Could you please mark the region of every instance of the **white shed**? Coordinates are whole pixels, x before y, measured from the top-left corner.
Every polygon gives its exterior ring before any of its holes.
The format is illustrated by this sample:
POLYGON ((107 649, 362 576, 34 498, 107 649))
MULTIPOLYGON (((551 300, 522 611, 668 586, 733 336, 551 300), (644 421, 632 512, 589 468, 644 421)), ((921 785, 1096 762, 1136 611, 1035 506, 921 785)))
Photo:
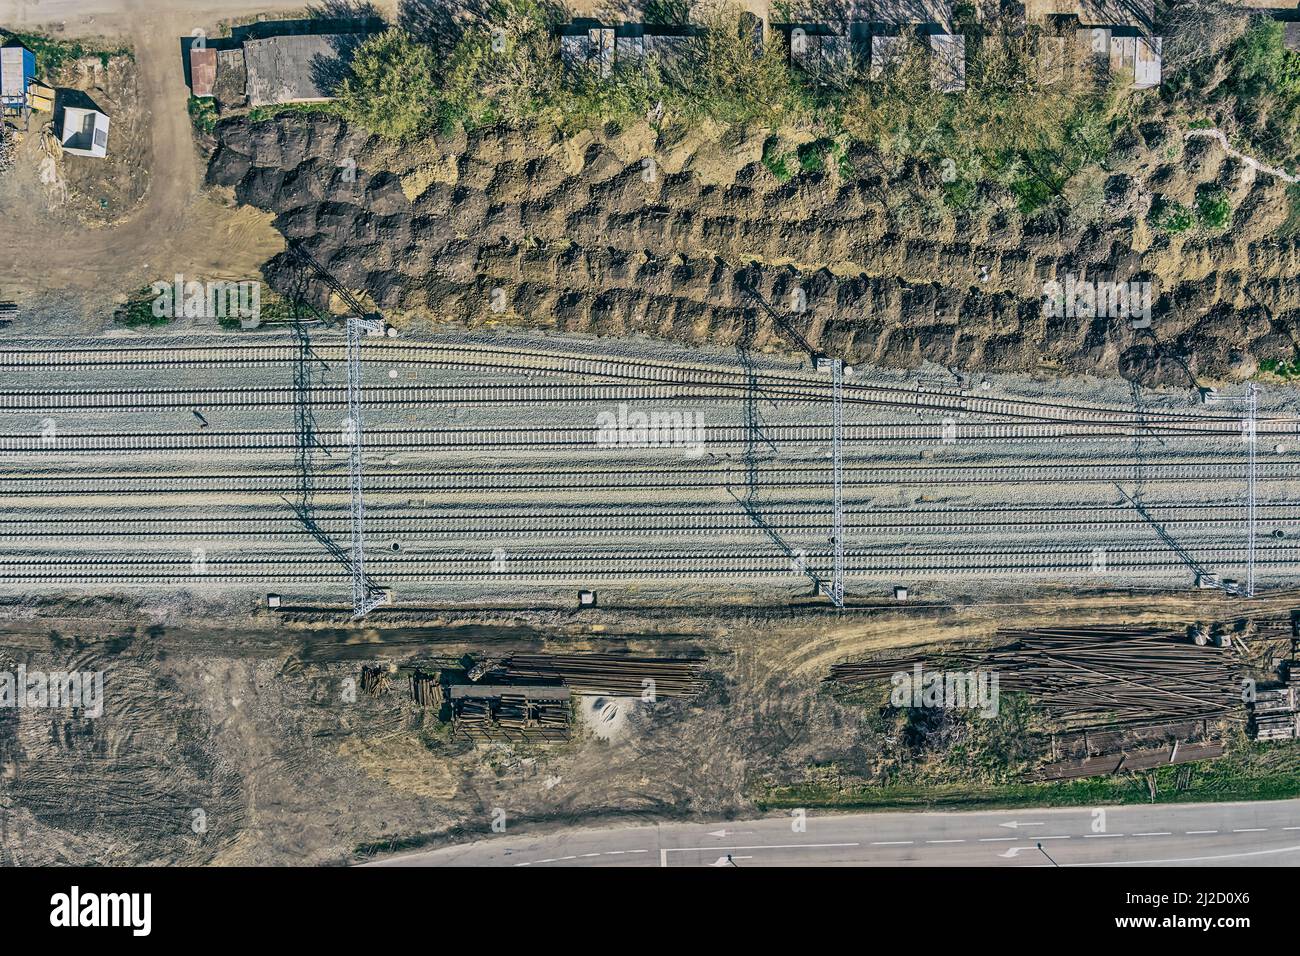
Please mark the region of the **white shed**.
POLYGON ((60 141, 63 151, 70 154, 102 158, 106 156, 109 125, 109 119, 106 114, 96 109, 69 106, 64 108, 60 141))

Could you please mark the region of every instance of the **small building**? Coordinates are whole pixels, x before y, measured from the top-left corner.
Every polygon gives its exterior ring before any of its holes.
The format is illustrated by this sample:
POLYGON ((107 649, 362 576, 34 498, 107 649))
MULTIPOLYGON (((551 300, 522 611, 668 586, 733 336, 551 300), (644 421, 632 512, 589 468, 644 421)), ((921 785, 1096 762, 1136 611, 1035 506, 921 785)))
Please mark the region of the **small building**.
POLYGON ((88 107, 64 106, 63 111, 61 132, 59 138, 63 151, 67 153, 97 158, 105 158, 107 151, 107 143, 109 127, 109 117, 100 110, 88 107))
POLYGON ((843 77, 851 71, 853 64, 853 51, 851 37, 842 31, 838 25, 824 24, 802 24, 789 27, 789 52, 791 64, 823 82, 843 77))
POLYGON ((903 35, 872 35, 870 42, 870 76, 873 80, 879 79, 892 68, 902 63, 906 57, 909 39, 903 35))
POLYGON ((289 34, 260 39, 248 39, 243 44, 243 55, 246 78, 247 106, 254 107, 296 103, 324 102, 333 99, 333 83, 344 75, 350 52, 364 38, 364 34, 289 34))
POLYGON ((1160 85, 1162 65, 1162 38, 1137 34, 1131 28, 1087 27, 1076 30, 1077 42, 1083 54, 1104 61, 1112 74, 1127 74, 1132 76, 1132 89, 1149 89, 1160 85))
POLYGON ((193 45, 189 52, 191 91, 193 96, 201 98, 213 97, 216 83, 218 52, 214 47, 193 45))
POLYGON ((247 103, 247 73, 242 46, 231 49, 217 49, 216 54, 216 70, 212 94, 219 112, 242 107, 247 103))
POLYGON ((21 109, 28 106, 28 87, 35 80, 36 66, 34 54, 20 44, 12 44, 0 48, 0 107, 7 109, 21 109))
POLYGON ((965 47, 965 37, 961 35, 936 34, 929 37, 931 53, 931 84, 935 90, 946 93, 964 92, 966 72, 965 47))
POLYGON ((560 38, 560 50, 561 60, 565 67, 572 70, 590 70, 602 78, 608 78, 613 70, 615 55, 615 30, 611 27, 596 26, 577 32, 562 34, 560 38))
POLYGON ((1288 49, 1300 53, 1300 21, 1291 21, 1283 24, 1283 44, 1288 49))

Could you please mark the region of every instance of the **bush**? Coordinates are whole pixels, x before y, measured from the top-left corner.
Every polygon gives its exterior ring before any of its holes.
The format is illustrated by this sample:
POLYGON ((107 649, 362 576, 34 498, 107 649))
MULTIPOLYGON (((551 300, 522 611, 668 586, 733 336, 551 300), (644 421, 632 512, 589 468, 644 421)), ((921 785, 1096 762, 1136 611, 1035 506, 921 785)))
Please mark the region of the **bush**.
POLYGON ((1163 231, 1173 234, 1182 233, 1193 226, 1195 219, 1193 213, 1180 203, 1161 197, 1153 204, 1151 218, 1155 225, 1163 231))
POLYGON ((1232 210, 1231 206, 1223 190, 1216 187, 1203 187, 1198 190, 1196 205, 1197 218, 1202 226, 1209 229, 1222 229, 1230 222, 1232 210))
POLYGON ((209 98, 202 98, 191 96, 188 101, 188 112, 194 127, 202 132, 210 134, 214 132, 218 117, 214 101, 209 98))
POLYGON ((345 115, 386 139, 407 140, 427 131, 433 124, 438 104, 435 61, 432 50, 401 29, 391 29, 367 39, 355 52, 348 77, 343 81, 337 94, 339 107, 345 115))

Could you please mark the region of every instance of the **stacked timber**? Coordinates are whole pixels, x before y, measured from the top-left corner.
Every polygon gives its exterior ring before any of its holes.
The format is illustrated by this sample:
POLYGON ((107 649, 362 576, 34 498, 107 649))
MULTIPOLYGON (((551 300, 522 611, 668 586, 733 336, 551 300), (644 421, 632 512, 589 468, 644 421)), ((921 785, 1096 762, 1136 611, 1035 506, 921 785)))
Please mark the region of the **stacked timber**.
POLYGON ((705 661, 699 659, 643 658, 604 654, 570 655, 516 654, 504 661, 492 672, 494 678, 506 681, 548 681, 565 684, 580 695, 631 696, 662 698, 687 698, 697 696, 707 685, 701 674, 705 661))
POLYGON ((375 666, 362 666, 360 686, 363 691, 372 696, 378 696, 387 692, 390 682, 390 674, 386 668, 375 666))
POLYGON ((454 733, 476 740, 496 740, 548 742, 568 739, 571 734, 572 714, 569 689, 561 685, 504 685, 464 684, 450 687, 454 733))
POLYGON ((1265 741, 1295 739, 1300 735, 1300 716, 1297 712, 1297 685, 1293 681, 1279 686, 1257 690, 1251 703, 1251 729, 1256 739, 1265 741))
POLYGON ((410 687, 412 698, 419 706, 427 708, 441 709, 444 699, 440 672, 429 673, 416 668, 410 675, 410 687))

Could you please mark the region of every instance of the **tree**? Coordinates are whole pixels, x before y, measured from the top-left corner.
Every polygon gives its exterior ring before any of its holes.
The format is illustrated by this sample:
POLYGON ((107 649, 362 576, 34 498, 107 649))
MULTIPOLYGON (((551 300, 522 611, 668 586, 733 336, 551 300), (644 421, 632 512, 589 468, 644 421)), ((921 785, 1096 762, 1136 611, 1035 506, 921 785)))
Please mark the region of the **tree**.
POLYGON ((438 97, 434 56, 430 48, 418 42, 402 29, 391 29, 366 40, 357 50, 352 60, 350 74, 343 82, 338 92, 338 102, 347 116, 383 137, 396 140, 407 140, 428 131, 437 115, 438 97))

